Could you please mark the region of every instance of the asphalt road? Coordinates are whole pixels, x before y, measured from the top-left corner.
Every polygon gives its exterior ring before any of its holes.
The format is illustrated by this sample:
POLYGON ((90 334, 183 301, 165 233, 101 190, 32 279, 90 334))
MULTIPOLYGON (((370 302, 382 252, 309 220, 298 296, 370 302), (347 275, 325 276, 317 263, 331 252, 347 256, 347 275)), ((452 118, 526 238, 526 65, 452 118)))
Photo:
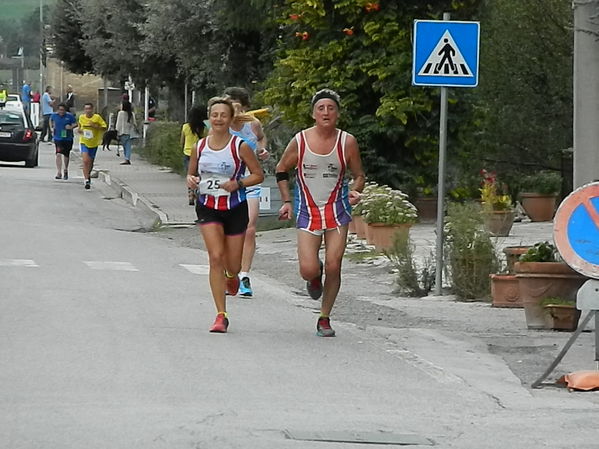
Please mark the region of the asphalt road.
MULTIPOLYGON (((416 323, 410 327, 386 327, 367 321, 359 325, 343 319, 336 323, 338 338, 321 339, 314 336, 315 316, 307 299, 293 294, 285 282, 267 273, 257 274, 254 285, 262 293, 252 300, 230 300, 231 332, 222 336, 206 332, 215 315, 205 276, 207 255, 197 248, 183 246, 166 233, 143 232, 153 221, 116 199, 99 184, 85 192, 74 163, 69 181, 55 181, 51 146, 43 145, 37 170, 0 164, 0 363, 0 447, 13 449, 248 448, 373 448, 370 444, 308 441, 289 438, 409 440, 450 448, 597 447, 596 416, 599 408, 591 396, 552 390, 533 392, 524 387, 500 356, 490 353, 483 342, 452 337, 436 326, 416 323)), ((285 258, 285 268, 293 265, 292 242, 279 240, 260 257, 285 258)), ((364 278, 362 293, 368 293, 368 278, 364 278)))

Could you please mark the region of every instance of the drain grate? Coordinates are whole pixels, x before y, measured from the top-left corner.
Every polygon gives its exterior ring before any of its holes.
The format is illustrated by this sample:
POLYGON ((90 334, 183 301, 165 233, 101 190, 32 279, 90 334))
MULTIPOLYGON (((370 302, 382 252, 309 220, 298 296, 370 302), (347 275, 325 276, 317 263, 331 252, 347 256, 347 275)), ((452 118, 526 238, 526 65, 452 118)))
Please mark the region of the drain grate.
POLYGON ((344 431, 315 431, 293 430, 286 429, 284 432, 286 438, 295 440, 306 441, 326 442, 371 444, 386 445, 415 446, 432 446, 435 444, 433 440, 419 435, 411 434, 400 434, 388 432, 366 432, 344 431))

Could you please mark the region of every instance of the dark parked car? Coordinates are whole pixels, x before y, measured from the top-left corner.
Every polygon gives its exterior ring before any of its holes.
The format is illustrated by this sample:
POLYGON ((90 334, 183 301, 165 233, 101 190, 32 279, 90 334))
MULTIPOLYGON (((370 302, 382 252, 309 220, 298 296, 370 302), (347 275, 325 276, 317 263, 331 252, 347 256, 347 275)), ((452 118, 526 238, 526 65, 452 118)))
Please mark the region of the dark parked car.
POLYGON ((14 162, 25 161, 25 167, 34 167, 38 165, 38 138, 30 119, 20 108, 11 108, 7 106, 5 109, 0 109, 0 161, 14 162))

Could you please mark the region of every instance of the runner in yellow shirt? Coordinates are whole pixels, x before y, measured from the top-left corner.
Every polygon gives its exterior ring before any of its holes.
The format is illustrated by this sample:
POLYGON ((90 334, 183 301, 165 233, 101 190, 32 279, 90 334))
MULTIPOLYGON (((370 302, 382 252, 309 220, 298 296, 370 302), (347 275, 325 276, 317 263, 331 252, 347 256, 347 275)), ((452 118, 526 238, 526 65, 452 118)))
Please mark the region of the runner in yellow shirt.
MULTIPOLYGON (((189 109, 188 120, 182 127, 180 140, 180 144, 183 149, 183 161, 185 172, 187 174, 191 154, 198 142, 203 136, 205 126, 204 121, 207 115, 204 109, 196 106, 189 109)), ((195 190, 188 188, 188 204, 191 206, 195 205, 195 190)))
POLYGON ((90 174, 93 167, 94 161, 98 147, 101 143, 103 134, 107 129, 107 125, 103 118, 98 114, 94 113, 94 107, 92 103, 86 103, 84 106, 84 114, 80 115, 78 121, 78 132, 80 135, 80 149, 83 161, 83 173, 85 181, 85 189, 89 190, 91 186, 90 174))

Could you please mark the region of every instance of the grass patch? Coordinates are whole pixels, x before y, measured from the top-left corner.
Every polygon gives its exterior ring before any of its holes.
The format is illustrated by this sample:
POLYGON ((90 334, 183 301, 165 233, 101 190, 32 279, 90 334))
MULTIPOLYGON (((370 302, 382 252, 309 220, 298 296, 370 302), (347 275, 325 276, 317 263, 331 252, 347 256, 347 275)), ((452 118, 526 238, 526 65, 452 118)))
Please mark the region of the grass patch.
POLYGON ((365 263, 370 260, 375 259, 382 256, 382 254, 373 249, 369 249, 369 250, 347 253, 344 256, 345 258, 354 263, 365 263))

